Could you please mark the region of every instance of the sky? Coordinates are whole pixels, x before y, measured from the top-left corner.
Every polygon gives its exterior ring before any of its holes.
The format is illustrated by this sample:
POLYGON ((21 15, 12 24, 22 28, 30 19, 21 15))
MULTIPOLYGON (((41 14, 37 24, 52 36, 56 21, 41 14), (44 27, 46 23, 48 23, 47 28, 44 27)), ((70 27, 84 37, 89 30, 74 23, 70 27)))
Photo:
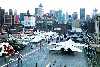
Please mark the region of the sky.
POLYGON ((38 6, 41 2, 43 4, 43 8, 45 13, 49 12, 49 10, 52 10, 50 9, 55 10, 61 9, 65 12, 64 13, 67 11, 70 15, 71 13, 77 11, 75 12, 79 12, 79 8, 86 8, 86 14, 91 14, 92 13, 94 8, 97 8, 99 11, 100 9, 99 5, 100 6, 99 2, 100 4, 99 0, 0 0, 0 6, 6 10, 7 11, 10 9, 14 9, 12 10, 17 9, 18 13, 22 12, 26 12, 29 8, 30 12, 30 13, 34 13, 34 10, 37 6, 38 8, 38 6))

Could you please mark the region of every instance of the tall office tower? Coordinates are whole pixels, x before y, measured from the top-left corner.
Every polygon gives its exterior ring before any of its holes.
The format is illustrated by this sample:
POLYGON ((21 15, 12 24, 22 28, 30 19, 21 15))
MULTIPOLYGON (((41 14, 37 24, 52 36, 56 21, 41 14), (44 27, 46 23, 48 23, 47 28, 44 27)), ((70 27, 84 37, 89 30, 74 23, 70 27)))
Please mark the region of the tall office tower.
POLYGON ((68 20, 69 16, 67 11, 66 14, 66 20, 68 20))
POLYGON ((96 44, 93 44, 96 46, 97 44, 96 50, 99 54, 100 50, 100 14, 97 14, 94 16, 95 20, 94 18, 95 22, 94 20, 95 24, 95 32, 96 44))
POLYGON ((35 16, 39 16, 39 8, 35 8, 35 16))
POLYGON ((39 7, 37 8, 35 8, 35 16, 41 16, 39 17, 43 16, 44 13, 42 4, 40 3, 39 7))
POLYGON ((72 17, 73 20, 77 20, 78 16, 77 12, 73 12, 72 17))
POLYGON ((55 12, 54 16, 57 22, 58 22, 58 11, 55 11, 55 12))
POLYGON ((0 27, 4 22, 4 18, 5 10, 1 8, 0 9, 0 27))
POLYGON ((72 29, 72 16, 70 15, 68 15, 67 25, 67 29, 70 30, 72 29))
POLYGON ((17 10, 15 8, 14 13, 14 15, 17 15, 17 10))
POLYGON ((92 17, 93 17, 97 14, 98 10, 98 9, 95 8, 93 11, 92 17))
POLYGON ((43 6, 41 2, 39 6, 39 12, 40 10, 39 14, 40 12, 40 16, 43 16, 44 12, 43 10, 43 6))
POLYGON ((69 23, 72 23, 72 17, 73 16, 69 15, 68 20, 69 23))
POLYGON ((5 10, 0 7, 0 34, 2 32, 2 28, 4 23, 4 18, 5 10))
POLYGON ((39 16, 39 8, 35 8, 35 16, 39 16))
POLYGON ((91 19, 90 15, 86 15, 86 21, 92 20, 91 19))
POLYGON ((24 13, 20 13, 20 21, 24 21, 24 16, 28 14, 24 13))
POLYGON ((9 15, 13 15, 13 10, 11 9, 9 9, 9 15))
POLYGON ((95 32, 97 35, 96 34, 97 38, 97 45, 99 45, 100 43, 100 14, 98 14, 96 15, 95 24, 95 32))
POLYGON ((59 11, 55 11, 55 15, 57 19, 58 17, 59 22, 60 21, 63 15, 63 14, 62 10, 57 10, 59 11))
POLYGON ((63 12, 62 17, 62 21, 66 20, 65 19, 65 14, 63 12))
POLYGON ((50 16, 55 16, 55 10, 50 10, 50 16))
POLYGON ((63 17, 62 13, 63 15, 62 10, 58 10, 56 13, 56 17, 59 23, 62 23, 62 18, 63 17))
POLYGON ((85 8, 80 8, 80 20, 83 21, 85 20, 85 8))

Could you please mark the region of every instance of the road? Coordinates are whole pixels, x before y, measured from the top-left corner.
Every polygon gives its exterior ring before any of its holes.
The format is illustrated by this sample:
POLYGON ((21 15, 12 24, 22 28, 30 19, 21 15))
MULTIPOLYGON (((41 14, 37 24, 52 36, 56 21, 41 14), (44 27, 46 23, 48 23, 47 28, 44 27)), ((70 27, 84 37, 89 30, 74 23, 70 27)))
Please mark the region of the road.
MULTIPOLYGON (((25 49, 26 54, 23 54, 23 52, 22 52, 23 56, 22 61, 23 62, 18 64, 18 60, 14 59, 17 61, 8 64, 8 67, 18 67, 18 66, 21 67, 37 67, 35 66, 40 67, 51 67, 49 66, 54 67, 65 67, 63 66, 72 67, 87 67, 87 64, 86 59, 83 53, 76 53, 75 56, 62 55, 60 54, 49 53, 49 51, 47 47, 47 45, 45 46, 40 49, 39 47, 33 49, 29 49, 26 51, 25 49)), ((0 66, 3 67, 7 67, 6 65, 4 66, 0 66)))

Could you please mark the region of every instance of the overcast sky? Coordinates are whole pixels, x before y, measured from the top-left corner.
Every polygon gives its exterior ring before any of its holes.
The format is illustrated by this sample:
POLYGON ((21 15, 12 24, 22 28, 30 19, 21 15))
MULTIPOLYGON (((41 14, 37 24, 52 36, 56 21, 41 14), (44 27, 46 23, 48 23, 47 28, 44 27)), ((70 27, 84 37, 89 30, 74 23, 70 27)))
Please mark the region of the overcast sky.
POLYGON ((64 13, 66 11, 70 13, 73 13, 71 12, 75 11, 79 12, 79 8, 86 8, 86 13, 91 14, 93 9, 96 8, 100 10, 100 4, 99 0, 0 0, 0 6, 5 9, 6 9, 7 12, 9 8, 10 10, 10 8, 14 10, 15 9, 17 9, 18 13, 21 12, 25 12, 29 9, 31 13, 34 13, 34 8, 37 7, 38 7, 39 3, 42 3, 44 7, 44 11, 47 12, 51 9, 55 9, 56 10, 60 9, 64 10, 64 13))

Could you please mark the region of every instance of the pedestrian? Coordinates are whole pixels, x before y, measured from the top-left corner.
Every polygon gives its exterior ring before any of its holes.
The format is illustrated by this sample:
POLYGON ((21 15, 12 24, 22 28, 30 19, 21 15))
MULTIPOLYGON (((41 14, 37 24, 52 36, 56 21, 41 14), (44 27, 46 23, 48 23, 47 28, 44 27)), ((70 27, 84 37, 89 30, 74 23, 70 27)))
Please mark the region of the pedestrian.
POLYGON ((48 40, 48 45, 50 42, 50 40, 48 40))
POLYGON ((45 38, 46 42, 47 42, 46 36, 45 38))
POLYGON ((18 65, 20 62, 21 58, 19 56, 18 59, 18 65))
POLYGON ((31 49, 33 49, 32 45, 31 44, 31 49))
POLYGON ((22 67, 22 55, 20 54, 18 54, 18 67, 20 66, 20 63, 22 67))
POLYGON ((37 62, 36 65, 35 67, 37 67, 37 62))
POLYGON ((66 67, 66 65, 63 66, 66 67))
POLYGON ((52 40, 53 42, 53 37, 52 40))
POLYGON ((8 67, 8 65, 6 66, 8 67))
POLYGON ((40 50, 42 45, 40 41, 40 43, 40 50))
POLYGON ((22 55, 21 57, 21 66, 22 64, 22 55))
POLYGON ((20 59, 22 58, 18 57, 18 67, 20 67, 20 59))
POLYGON ((54 66, 56 62, 56 59, 53 64, 54 66))
POLYGON ((49 66, 51 67, 51 65, 49 66))

